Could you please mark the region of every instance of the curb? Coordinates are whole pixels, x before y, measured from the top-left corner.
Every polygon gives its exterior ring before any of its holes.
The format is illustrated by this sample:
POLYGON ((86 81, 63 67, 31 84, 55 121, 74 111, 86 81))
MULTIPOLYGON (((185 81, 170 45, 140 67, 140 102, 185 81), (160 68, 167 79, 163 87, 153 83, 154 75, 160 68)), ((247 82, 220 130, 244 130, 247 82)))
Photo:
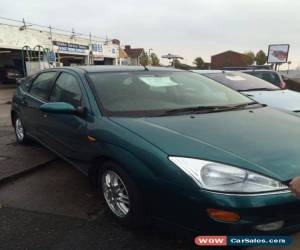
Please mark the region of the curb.
POLYGON ((34 172, 45 167, 46 167, 51 164, 55 162, 58 158, 55 158, 48 161, 34 166, 24 170, 20 171, 18 171, 9 175, 2 177, 0 177, 0 185, 4 184, 13 180, 17 179, 26 175, 34 172))

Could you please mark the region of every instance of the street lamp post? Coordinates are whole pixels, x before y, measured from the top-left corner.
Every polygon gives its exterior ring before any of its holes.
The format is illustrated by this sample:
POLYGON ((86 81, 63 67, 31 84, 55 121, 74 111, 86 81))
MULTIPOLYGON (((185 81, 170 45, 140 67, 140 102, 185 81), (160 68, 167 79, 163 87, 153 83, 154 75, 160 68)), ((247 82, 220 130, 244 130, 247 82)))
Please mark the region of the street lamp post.
POLYGON ((289 73, 290 66, 292 62, 290 61, 287 62, 288 65, 287 74, 289 73))
POLYGON ((178 59, 184 59, 184 58, 178 55, 173 55, 169 53, 169 54, 161 56, 163 57, 161 58, 165 58, 171 61, 172 59, 172 63, 173 65, 171 66, 175 68, 175 60, 178 59))

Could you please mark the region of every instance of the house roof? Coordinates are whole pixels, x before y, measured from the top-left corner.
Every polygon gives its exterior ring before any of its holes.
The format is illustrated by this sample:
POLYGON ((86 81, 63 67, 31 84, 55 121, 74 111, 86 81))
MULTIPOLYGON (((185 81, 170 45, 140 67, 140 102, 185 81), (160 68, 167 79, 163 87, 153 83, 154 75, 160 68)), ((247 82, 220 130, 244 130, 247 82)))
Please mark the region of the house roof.
POLYGON ((125 48, 124 50, 128 56, 132 58, 136 58, 140 57, 144 50, 143 48, 125 48))
POLYGON ((119 58, 127 58, 128 56, 124 49, 123 50, 120 46, 119 51, 119 58))
POLYGON ((228 50, 223 52, 210 56, 212 57, 224 54, 231 53, 242 55, 243 54, 232 50, 228 50))

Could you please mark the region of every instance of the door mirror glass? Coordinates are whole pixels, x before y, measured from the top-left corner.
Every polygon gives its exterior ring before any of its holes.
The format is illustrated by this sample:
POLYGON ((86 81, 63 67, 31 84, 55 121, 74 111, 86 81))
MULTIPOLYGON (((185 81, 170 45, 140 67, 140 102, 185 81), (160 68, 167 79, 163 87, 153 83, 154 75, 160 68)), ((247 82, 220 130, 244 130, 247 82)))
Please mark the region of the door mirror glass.
POLYGON ((47 113, 60 114, 75 114, 77 111, 77 109, 72 105, 68 103, 62 102, 53 102, 49 103, 46 103, 40 106, 40 110, 47 113))

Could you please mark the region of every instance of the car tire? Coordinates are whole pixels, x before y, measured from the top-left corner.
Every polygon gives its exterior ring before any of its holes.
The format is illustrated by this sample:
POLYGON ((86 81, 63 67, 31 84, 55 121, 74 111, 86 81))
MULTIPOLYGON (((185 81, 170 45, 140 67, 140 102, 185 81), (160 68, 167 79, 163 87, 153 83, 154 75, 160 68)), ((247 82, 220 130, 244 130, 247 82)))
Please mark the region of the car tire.
POLYGON ((106 161, 108 162, 103 163, 99 171, 98 180, 98 185, 99 194, 103 197, 105 201, 107 206, 112 214, 121 224, 132 227, 139 227, 145 225, 147 216, 145 210, 139 190, 134 183, 127 173, 123 170, 121 166, 116 163, 111 161, 106 161))
POLYGON ((26 144, 29 140, 27 134, 26 136, 26 131, 23 123, 21 118, 17 115, 15 115, 14 120, 14 125, 16 140, 18 144, 26 144))

